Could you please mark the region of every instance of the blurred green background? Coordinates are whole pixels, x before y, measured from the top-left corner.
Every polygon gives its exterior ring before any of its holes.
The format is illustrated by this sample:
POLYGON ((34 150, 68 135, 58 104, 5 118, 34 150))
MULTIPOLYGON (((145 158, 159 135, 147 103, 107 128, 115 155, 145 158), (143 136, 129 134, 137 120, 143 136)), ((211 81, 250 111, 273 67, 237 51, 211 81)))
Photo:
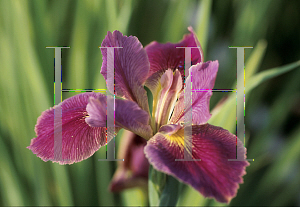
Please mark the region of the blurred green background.
MULTIPOLYGON (((241 1, 217 0, 213 1, 181 0, 168 1, 164 0, 84 0, 80 1, 60 0, 0 0, 0 119, 0 206, 40 205, 125 206, 147 205, 147 198, 140 189, 133 189, 117 194, 109 193, 107 188, 116 167, 115 162, 97 162, 101 158, 105 158, 105 148, 101 148, 94 156, 80 163, 64 166, 43 161, 26 148, 35 135, 34 127, 41 112, 53 106, 53 89, 54 73, 53 66, 54 50, 44 48, 48 46, 70 46, 70 49, 63 49, 62 59, 63 75, 63 88, 105 88, 105 81, 99 72, 102 64, 102 57, 99 47, 108 31, 119 30, 124 34, 137 36, 144 46, 154 40, 161 42, 178 42, 187 31, 187 27, 191 25, 196 32, 204 51, 205 60, 219 60, 220 65, 215 88, 233 88, 236 83, 236 51, 227 46, 253 46, 254 48, 245 50, 246 70, 246 91, 248 82, 258 86, 246 94, 245 133, 248 158, 256 159, 247 169, 247 173, 237 195, 229 205, 235 206, 248 205, 283 206, 300 205, 300 70, 299 65, 300 55, 300 0, 265 0, 241 1), (295 68, 295 69, 274 78, 267 80, 271 76, 295 68), (265 74, 260 72, 275 67, 282 67, 265 74), (286 67, 290 62, 295 64, 286 67)), ((205 199, 198 193, 185 185, 178 199, 178 206, 222 205, 211 199, 205 199)), ((224 105, 210 122, 225 128, 235 134, 235 101, 229 106, 224 105)), ((221 93, 214 93, 211 100, 211 109, 226 95, 230 101, 234 99, 235 94, 221 93)), ((64 93, 62 98, 66 98, 77 93, 64 93)))

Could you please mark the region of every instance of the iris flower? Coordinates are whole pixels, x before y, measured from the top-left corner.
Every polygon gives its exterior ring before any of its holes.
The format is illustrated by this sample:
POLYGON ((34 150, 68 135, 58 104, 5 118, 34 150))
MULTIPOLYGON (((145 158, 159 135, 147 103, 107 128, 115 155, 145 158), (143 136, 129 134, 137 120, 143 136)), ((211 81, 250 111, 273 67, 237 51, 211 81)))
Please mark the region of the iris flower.
MULTIPOLYGON (((245 168, 250 164, 246 161, 227 161, 236 158, 236 150, 245 154, 245 149, 240 140, 228 131, 220 127, 211 125, 207 123, 211 116, 209 108, 209 102, 219 66, 218 61, 203 62, 203 54, 198 40, 193 30, 189 28, 190 33, 184 36, 178 44, 152 42, 144 48, 137 38, 133 36, 126 37, 118 31, 108 32, 102 43, 102 47, 123 47, 115 50, 114 54, 115 82, 115 91, 109 91, 119 97, 115 102, 115 133, 123 128, 145 139, 144 153, 150 164, 157 170, 173 176, 183 182, 190 185, 206 197, 211 197, 220 202, 229 202, 236 195, 239 184, 243 182, 242 177, 245 173, 245 168), (201 159, 201 161, 174 161, 184 158, 184 115, 192 108, 192 126, 191 149, 187 150, 193 159, 201 159), (192 81, 193 89, 209 89, 205 91, 192 93, 191 108, 185 110, 184 99, 184 79, 192 81), (190 76, 184 78, 184 65, 185 55, 184 50, 175 47, 199 47, 192 49, 191 62, 192 66, 188 69, 190 76), (144 86, 151 90, 153 98, 152 114, 149 110, 147 93, 144 86)), ((70 164, 84 160, 91 156, 102 146, 106 144, 106 118, 107 96, 97 93, 83 93, 67 99, 60 103, 62 110, 62 156, 63 160, 59 161, 54 160, 54 134, 58 131, 54 127, 54 108, 44 111, 38 119, 35 129, 37 137, 32 139, 29 148, 32 152, 45 161, 51 160, 60 164, 70 164)), ((103 62, 101 72, 107 82, 107 64, 107 50, 102 48, 103 62)), ((144 166, 134 166, 137 172, 144 166)))

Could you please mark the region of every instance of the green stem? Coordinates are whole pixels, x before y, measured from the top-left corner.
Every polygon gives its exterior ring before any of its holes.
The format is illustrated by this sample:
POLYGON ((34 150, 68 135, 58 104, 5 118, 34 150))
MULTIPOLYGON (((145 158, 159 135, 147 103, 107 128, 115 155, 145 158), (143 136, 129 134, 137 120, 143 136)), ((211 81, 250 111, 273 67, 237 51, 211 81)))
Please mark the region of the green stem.
POLYGON ((181 187, 181 183, 178 180, 171 176, 164 173, 158 171, 154 169, 152 165, 150 165, 149 170, 149 198, 150 206, 176 206, 179 196, 181 187))

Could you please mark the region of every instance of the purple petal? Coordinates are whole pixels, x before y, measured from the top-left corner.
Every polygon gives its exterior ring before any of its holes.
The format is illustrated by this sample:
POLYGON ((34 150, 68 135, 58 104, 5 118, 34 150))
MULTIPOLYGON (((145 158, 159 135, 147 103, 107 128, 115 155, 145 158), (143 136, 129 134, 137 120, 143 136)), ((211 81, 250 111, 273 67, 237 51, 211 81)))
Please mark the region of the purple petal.
POLYGON ((37 137, 32 139, 29 148, 30 150, 44 161, 51 160, 60 164, 71 164, 75 162, 79 162, 91 156, 102 146, 106 144, 106 127, 91 127, 85 122, 85 118, 88 114, 86 108, 90 96, 95 98, 104 96, 103 94, 95 93, 83 93, 64 100, 60 105, 62 110, 62 161, 54 160, 54 131, 56 134, 58 129, 54 129, 54 108, 44 111, 37 121, 37 125, 35 126, 35 130, 37 137))
POLYGON ((203 53, 199 42, 196 35, 191 27, 189 27, 190 34, 184 35, 183 39, 178 43, 174 44, 169 42, 164 44, 154 41, 145 47, 146 52, 147 52, 150 64, 150 70, 148 74, 148 78, 157 73, 163 74, 165 70, 170 69, 174 70, 177 69, 179 70, 182 76, 184 76, 184 70, 185 50, 182 48, 175 48, 178 47, 195 47, 199 46, 199 49, 196 48, 192 49, 192 57, 191 61, 192 65, 203 62, 203 53))
MULTIPOLYGON (((209 103, 212 93, 211 89, 213 89, 218 69, 218 61, 210 61, 203 63, 199 63, 191 67, 190 70, 192 70, 192 77, 188 77, 187 80, 188 82, 192 78, 192 89, 197 91, 192 91, 192 106, 188 110, 192 110, 192 123, 198 125, 206 123, 210 118, 211 116, 209 108, 209 103)), ((175 106, 173 114, 170 121, 172 123, 179 123, 184 122, 184 110, 185 106, 184 101, 184 91, 182 91, 178 100, 175 106)))
MULTIPOLYGON (((140 108, 136 103, 132 101, 119 99, 115 99, 115 126, 118 127, 124 128, 133 132, 136 134, 148 139, 152 137, 153 133, 151 128, 149 124, 149 114, 145 111, 140 108)), ((90 98, 89 104, 87 106, 87 111, 90 116, 86 118, 86 122, 91 126, 96 127, 105 127, 106 123, 102 117, 106 117, 106 105, 107 97, 102 97, 94 98, 90 98)), ((112 116, 107 118, 113 118, 112 116)))
POLYGON ((105 96, 101 96, 97 98, 99 99, 92 97, 90 98, 88 103, 86 107, 86 111, 87 111, 89 115, 85 120, 90 126, 95 127, 106 127, 107 115, 107 97, 105 96))
POLYGON ((201 159, 201 161, 175 161, 175 159, 183 159, 184 153, 184 128, 179 129, 172 126, 167 129, 162 130, 149 140, 144 151, 150 163, 158 170, 169 174, 190 185, 206 197, 212 197, 221 202, 230 202, 231 199, 236 196, 239 183, 243 183, 242 176, 246 173, 245 168, 250 164, 246 161, 228 161, 228 159, 236 159, 236 141, 238 146, 238 150, 245 153, 245 149, 239 139, 237 140, 235 136, 225 129, 207 124, 203 125, 194 125, 193 128, 192 155, 193 159, 201 159), (174 131, 170 132, 173 127, 174 131))
POLYGON ((149 163, 144 154, 144 147, 147 143, 145 139, 129 131, 125 131, 122 136, 118 153, 118 158, 125 160, 118 162, 118 166, 116 172, 115 172, 109 187, 110 191, 115 192, 119 192, 125 189, 135 187, 147 187, 148 177, 149 163))
MULTIPOLYGON (((114 31, 113 34, 109 31, 102 43, 102 47, 122 47, 124 48, 114 49, 114 60, 115 76, 115 80, 113 80, 115 84, 115 93, 116 95, 138 103, 139 106, 144 110, 148 112, 149 109, 148 104, 147 94, 143 86, 146 80, 147 76, 150 66, 146 52, 142 45, 136 37, 131 36, 127 37, 122 35, 119 31, 114 31)), ((103 57, 103 63, 101 69, 101 73, 107 82, 107 49, 101 48, 102 53, 103 57)), ((109 88, 110 91, 113 95, 114 91, 109 88)))

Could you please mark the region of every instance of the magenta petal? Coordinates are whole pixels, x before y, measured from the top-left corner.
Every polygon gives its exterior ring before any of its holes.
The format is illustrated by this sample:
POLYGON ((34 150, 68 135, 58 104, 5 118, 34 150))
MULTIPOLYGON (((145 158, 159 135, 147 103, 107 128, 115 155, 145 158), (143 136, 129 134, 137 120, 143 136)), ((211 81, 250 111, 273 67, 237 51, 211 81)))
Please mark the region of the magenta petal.
MULTIPOLYGON (((122 47, 124 48, 114 49, 114 53, 115 81, 114 79, 115 87, 115 94, 120 97, 137 102, 142 109, 148 112, 149 108, 147 98, 147 94, 143 86, 146 80, 147 76, 150 66, 146 52, 142 45, 136 37, 131 36, 127 37, 122 35, 119 31, 114 31, 113 33, 109 32, 103 41, 101 47, 122 47)), ((101 69, 101 73, 107 82, 107 49, 101 48, 102 53, 103 57, 103 63, 101 69)), ((110 91, 113 95, 114 91, 109 88, 110 91)))
MULTIPOLYGON (((124 128, 133 132, 147 139, 148 138, 152 137, 153 133, 151 128, 149 124, 149 114, 145 111, 140 108, 136 103, 132 101, 119 99, 115 99, 115 126, 118 127, 124 128)), ((107 98, 101 96, 96 99, 91 97, 89 103, 87 106, 87 111, 90 116, 86 118, 86 122, 90 125, 94 127, 104 127, 106 123, 106 104, 107 98)), ((113 116, 109 118, 114 118, 113 116)))
POLYGON ((172 70, 178 69, 183 77, 184 73, 185 49, 175 48, 178 47, 195 47, 199 46, 199 50, 198 48, 192 49, 192 57, 191 61, 192 65, 203 62, 203 53, 199 42, 194 32, 190 26, 189 28, 190 34, 184 35, 183 39, 178 43, 174 44, 169 42, 164 44, 154 41, 145 47, 146 52, 147 52, 150 64, 150 70, 147 77, 149 77, 158 72, 163 74, 165 70, 170 69, 174 69, 172 70))
POLYGON ((129 131, 125 131, 122 136, 118 153, 118 159, 124 159, 124 161, 119 161, 117 169, 113 177, 109 187, 110 191, 114 192, 118 192, 128 188, 137 187, 146 187, 148 182, 148 177, 149 163, 144 154, 144 146, 146 145, 147 141, 141 137, 129 131))
POLYGON ((29 148, 30 150, 44 161, 50 160, 54 162, 58 162, 60 164, 71 164, 75 162, 79 162, 91 156, 102 146, 106 144, 106 127, 91 127, 85 122, 85 118, 87 115, 86 107, 90 96, 95 98, 105 95, 93 93, 83 93, 64 100, 60 105, 62 110, 62 161, 54 160, 54 130, 56 134, 58 129, 54 129, 54 108, 44 111, 37 121, 35 128, 35 130, 37 137, 32 139, 29 148))
MULTIPOLYGON (((187 82, 192 78, 192 89, 197 91, 192 91, 192 123, 198 125, 206 123, 210 118, 211 116, 209 108, 209 104, 212 93, 211 89, 213 89, 215 81, 217 75, 218 67, 219 66, 218 61, 209 61, 204 63, 199 63, 191 67, 190 70, 192 70, 192 77, 187 77, 187 82)), ((185 106, 184 99, 184 91, 182 91, 176 104, 174 110, 173 114, 170 121, 172 123, 179 123, 184 122, 184 110, 185 106)))
MULTIPOLYGON (((245 168, 250 164, 246 161, 228 161, 228 159, 236 159, 236 136, 225 129, 207 124, 203 125, 194 125, 192 134, 193 138, 192 151, 192 157, 195 159, 201 159, 201 161, 175 161, 175 159, 183 159, 184 149, 183 145, 184 141, 184 129, 177 130, 174 126, 174 134, 157 133, 154 137, 149 140, 144 151, 150 163, 158 170, 167 173, 192 186, 193 187, 206 197, 212 197, 221 202, 229 202, 237 194, 237 190, 239 187, 239 183, 243 183, 242 176, 246 173, 245 168)), ((237 141, 239 151, 245 153, 245 149, 239 139, 237 141)))

